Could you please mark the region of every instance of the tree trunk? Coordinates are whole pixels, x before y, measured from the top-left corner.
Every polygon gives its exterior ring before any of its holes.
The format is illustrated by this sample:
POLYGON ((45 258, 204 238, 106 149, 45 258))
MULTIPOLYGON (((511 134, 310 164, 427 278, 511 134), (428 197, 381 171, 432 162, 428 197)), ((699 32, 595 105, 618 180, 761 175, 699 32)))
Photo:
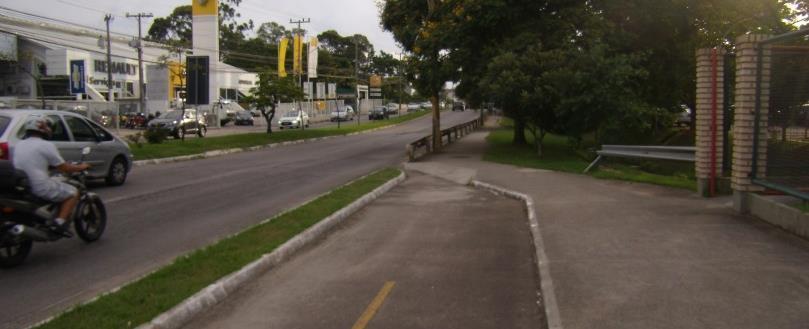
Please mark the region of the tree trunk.
POLYGON ((262 109, 261 108, 261 112, 265 119, 267 124, 267 134, 272 134, 271 122, 274 117, 275 112, 275 108, 274 108, 268 112, 266 112, 262 109))
POLYGON ((514 118, 514 130, 513 145, 526 145, 527 141, 525 137, 525 132, 526 126, 524 120, 519 118, 514 118))
POLYGON ((433 120, 432 124, 433 128, 432 130, 433 140, 433 151, 435 152, 440 150, 442 145, 441 127, 440 122, 440 117, 439 98, 437 93, 430 98, 432 104, 433 116, 433 120))
POLYGON ((546 134, 546 132, 542 130, 540 130, 539 134, 535 135, 535 144, 538 157, 543 157, 543 146, 544 138, 546 134))

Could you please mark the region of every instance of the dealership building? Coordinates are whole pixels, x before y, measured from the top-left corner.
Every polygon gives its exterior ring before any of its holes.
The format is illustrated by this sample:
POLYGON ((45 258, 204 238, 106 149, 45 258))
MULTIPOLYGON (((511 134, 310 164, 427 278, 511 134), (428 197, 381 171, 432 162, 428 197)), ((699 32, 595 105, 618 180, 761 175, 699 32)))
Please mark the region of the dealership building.
POLYGON ((106 31, 64 23, 31 15, 0 13, 0 100, 7 102, 46 99, 49 103, 66 101, 107 102, 110 91, 114 102, 124 108, 146 113, 163 112, 180 105, 184 98, 185 76, 184 63, 188 55, 205 55, 210 57, 209 92, 209 104, 215 104, 221 99, 235 100, 244 95, 257 83, 257 75, 223 63, 219 62, 218 39, 218 28, 216 12, 217 1, 207 1, 205 6, 194 0, 194 49, 182 52, 172 51, 166 45, 143 41, 144 89, 139 88, 139 77, 137 40, 135 36, 113 33, 110 39, 111 61, 107 60, 106 31), (83 88, 81 94, 72 88, 71 81, 80 81, 83 88), (139 104, 141 92, 145 94, 146 108, 141 110, 139 104), (108 70, 112 72, 112 90, 108 86, 108 70))

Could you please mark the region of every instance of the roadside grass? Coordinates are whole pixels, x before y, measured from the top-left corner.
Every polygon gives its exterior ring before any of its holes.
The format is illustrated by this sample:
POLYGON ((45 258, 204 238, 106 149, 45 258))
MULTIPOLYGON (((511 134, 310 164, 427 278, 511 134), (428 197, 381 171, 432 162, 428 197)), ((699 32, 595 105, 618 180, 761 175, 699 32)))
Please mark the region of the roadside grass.
POLYGON ((397 169, 388 168, 341 187, 304 205, 214 244, 178 258, 171 264, 115 292, 105 295, 90 303, 79 306, 36 328, 45 329, 58 328, 62 329, 95 328, 132 328, 150 320, 173 307, 217 280, 239 269, 275 249, 290 239, 338 210, 402 173, 397 169))
POLYGON ((322 137, 344 135, 357 132, 369 130, 396 124, 415 119, 431 112, 425 111, 418 111, 387 120, 380 120, 372 122, 366 122, 358 125, 354 122, 344 122, 339 129, 335 127, 321 128, 314 128, 303 130, 274 130, 272 134, 260 133, 254 133, 202 138, 190 137, 185 140, 170 139, 161 144, 155 144, 129 145, 136 160, 144 160, 180 156, 198 154, 209 151, 236 148, 242 148, 283 142, 322 137))
POLYGON ((804 201, 795 205, 795 207, 805 213, 809 213, 809 202, 804 201))
MULTIPOLYGON (((581 174, 590 162, 585 156, 572 147, 564 136, 552 135, 546 135, 544 142, 543 157, 538 156, 533 145, 518 146, 512 145, 513 131, 511 127, 502 127, 492 131, 488 137, 489 147, 484 155, 483 159, 487 161, 525 167, 581 174)), ((596 178, 621 180, 660 185, 696 191, 696 181, 692 174, 694 166, 671 163, 657 163, 653 164, 630 161, 608 159, 601 163, 597 170, 592 171, 588 174, 596 178), (650 173, 647 169, 657 169, 650 173)), ((526 134, 529 144, 533 144, 534 140, 530 134, 526 134)))

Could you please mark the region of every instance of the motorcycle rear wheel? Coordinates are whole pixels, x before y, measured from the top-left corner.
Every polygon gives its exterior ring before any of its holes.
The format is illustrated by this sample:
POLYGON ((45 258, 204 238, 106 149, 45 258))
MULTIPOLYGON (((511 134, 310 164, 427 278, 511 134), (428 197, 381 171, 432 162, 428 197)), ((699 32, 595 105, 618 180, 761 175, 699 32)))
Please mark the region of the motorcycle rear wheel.
POLYGON ((22 264, 32 249, 33 241, 26 239, 25 240, 6 243, 7 242, 1 242, 0 249, 0 268, 10 268, 22 264))
POLYGON ((74 227, 77 234, 82 240, 89 243, 98 240, 102 235, 106 227, 106 211, 103 202, 97 198, 89 198, 86 200, 82 201, 77 205, 76 214, 74 221, 74 227))

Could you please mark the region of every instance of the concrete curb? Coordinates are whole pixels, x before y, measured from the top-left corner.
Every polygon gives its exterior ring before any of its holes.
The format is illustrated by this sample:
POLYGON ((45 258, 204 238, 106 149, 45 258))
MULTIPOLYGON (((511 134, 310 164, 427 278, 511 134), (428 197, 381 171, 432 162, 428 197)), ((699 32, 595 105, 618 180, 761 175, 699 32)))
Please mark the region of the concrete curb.
POLYGON ((369 133, 391 128, 401 125, 402 123, 396 124, 343 135, 338 135, 298 140, 273 143, 249 147, 209 151, 202 153, 182 156, 134 161, 132 165, 136 167, 155 164, 160 164, 178 162, 215 157, 230 154, 259 150, 269 148, 273 148, 290 145, 294 145, 308 143, 325 140, 342 137, 351 136, 369 133))
POLYGON ((225 276, 154 319, 137 327, 137 329, 169 329, 179 328, 198 315, 225 299, 243 284, 257 277, 287 260, 298 251, 325 235, 338 224, 377 198, 405 180, 406 175, 403 171, 399 176, 391 180, 331 215, 321 221, 285 243, 272 252, 247 265, 240 270, 225 276))
POLYGON ((544 243, 539 230, 538 220, 535 212, 533 199, 528 195, 476 180, 473 180, 470 185, 496 194, 523 201, 525 204, 536 253, 537 265, 540 281, 541 296, 544 306, 548 329, 563 329, 562 323, 555 295, 554 288, 549 269, 549 261, 544 251, 544 243))

